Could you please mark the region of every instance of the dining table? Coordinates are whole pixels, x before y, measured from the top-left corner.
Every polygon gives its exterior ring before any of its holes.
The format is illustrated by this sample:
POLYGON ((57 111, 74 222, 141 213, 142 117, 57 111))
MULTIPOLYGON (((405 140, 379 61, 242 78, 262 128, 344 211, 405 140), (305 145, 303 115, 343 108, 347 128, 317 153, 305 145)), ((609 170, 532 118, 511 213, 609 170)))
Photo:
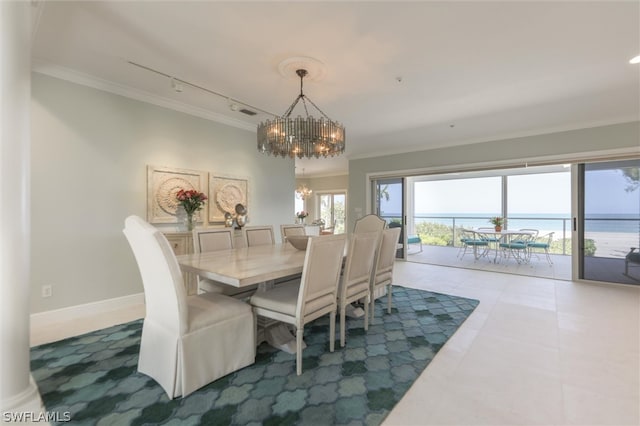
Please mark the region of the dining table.
POLYGON ((205 278, 211 279, 231 286, 240 288, 302 273, 306 251, 297 249, 287 243, 279 243, 271 245, 261 245, 209 252, 197 253, 177 256, 178 263, 184 272, 190 272, 205 278))
MULTIPOLYGON (((273 281, 278 279, 297 275, 302 273, 306 251, 294 248, 290 243, 278 243, 215 251, 176 256, 182 270, 238 288, 259 284, 258 291, 264 291, 273 285, 273 281)), ((284 324, 258 317, 259 330, 257 338, 258 343, 265 341, 272 346, 289 353, 295 353, 296 347, 295 337, 284 324)))

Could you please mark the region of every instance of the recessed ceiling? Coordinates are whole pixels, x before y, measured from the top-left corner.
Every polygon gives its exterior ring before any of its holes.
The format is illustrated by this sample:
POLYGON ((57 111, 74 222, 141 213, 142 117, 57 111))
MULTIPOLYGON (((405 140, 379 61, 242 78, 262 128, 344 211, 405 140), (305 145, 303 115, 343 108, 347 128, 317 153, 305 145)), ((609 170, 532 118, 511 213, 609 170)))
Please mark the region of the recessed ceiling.
POLYGON ((33 45, 33 70, 187 110, 252 131, 269 113, 282 114, 300 90, 297 81, 283 77, 278 64, 290 57, 312 57, 326 66, 326 74, 318 81, 305 81, 305 92, 331 119, 343 122, 347 131, 347 150, 344 156, 326 159, 296 161, 298 170, 306 169, 306 176, 329 175, 347 172, 348 159, 472 143, 495 139, 640 120, 640 66, 629 64, 629 59, 640 54, 640 5, 636 2, 186 2, 38 2, 33 4, 37 22, 33 45), (132 61, 261 109, 254 117, 244 114, 227 99, 187 85, 177 93, 167 77, 133 66, 132 61))

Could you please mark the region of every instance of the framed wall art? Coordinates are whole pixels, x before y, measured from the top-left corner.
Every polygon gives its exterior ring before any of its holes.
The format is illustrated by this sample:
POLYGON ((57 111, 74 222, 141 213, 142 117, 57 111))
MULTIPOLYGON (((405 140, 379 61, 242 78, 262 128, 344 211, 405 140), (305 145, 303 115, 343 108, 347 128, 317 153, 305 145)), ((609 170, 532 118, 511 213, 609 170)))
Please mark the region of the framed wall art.
POLYGON ((235 205, 242 204, 248 209, 248 178, 225 176, 216 176, 209 174, 209 222, 224 222, 225 218, 224 215, 228 212, 235 216, 235 205))
MULTIPOLYGON (((196 190, 207 194, 208 173, 201 171, 149 165, 147 168, 147 220, 151 223, 179 223, 178 210, 179 205, 176 196, 177 192, 182 189, 187 190, 196 190)), ((206 212, 209 201, 207 201, 203 210, 199 211, 194 216, 197 222, 201 222, 207 216, 206 212)))

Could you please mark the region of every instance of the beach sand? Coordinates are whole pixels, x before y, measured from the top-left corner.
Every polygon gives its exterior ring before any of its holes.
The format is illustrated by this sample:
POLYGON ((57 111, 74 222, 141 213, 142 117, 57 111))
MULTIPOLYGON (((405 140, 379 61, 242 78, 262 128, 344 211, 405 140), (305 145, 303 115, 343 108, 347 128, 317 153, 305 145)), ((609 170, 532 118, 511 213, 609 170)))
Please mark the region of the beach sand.
MULTIPOLYGON (((618 233, 596 232, 587 232, 585 235, 585 239, 590 239, 594 240, 596 247, 595 257, 601 257, 624 258, 629 252, 632 247, 640 247, 640 233, 636 234, 630 233, 618 233)), ((554 236, 554 240, 562 239, 562 233, 555 232, 554 236)), ((538 235, 544 235, 546 231, 540 231, 538 235)), ((568 234, 567 238, 571 238, 571 234, 568 234)))

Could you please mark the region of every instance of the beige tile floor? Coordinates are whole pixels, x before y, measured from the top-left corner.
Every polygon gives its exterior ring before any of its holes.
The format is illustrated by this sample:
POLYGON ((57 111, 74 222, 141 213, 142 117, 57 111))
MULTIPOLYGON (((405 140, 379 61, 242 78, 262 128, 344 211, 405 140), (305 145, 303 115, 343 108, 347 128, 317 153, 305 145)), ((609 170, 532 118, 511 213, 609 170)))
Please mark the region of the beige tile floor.
POLYGON ((640 288, 611 285, 600 285, 412 263, 399 261, 396 265, 395 283, 423 289, 468 297, 480 300, 478 308, 444 347, 385 421, 385 425, 553 425, 640 425, 640 288))
MULTIPOLYGON (((398 261, 395 272, 396 284, 478 299, 481 304, 442 349, 385 421, 388 425, 640 425, 640 288, 611 285, 598 285, 398 261)), ((49 326, 45 329, 32 331, 32 345, 52 341, 141 317, 145 309, 138 307, 113 313, 49 326)))

